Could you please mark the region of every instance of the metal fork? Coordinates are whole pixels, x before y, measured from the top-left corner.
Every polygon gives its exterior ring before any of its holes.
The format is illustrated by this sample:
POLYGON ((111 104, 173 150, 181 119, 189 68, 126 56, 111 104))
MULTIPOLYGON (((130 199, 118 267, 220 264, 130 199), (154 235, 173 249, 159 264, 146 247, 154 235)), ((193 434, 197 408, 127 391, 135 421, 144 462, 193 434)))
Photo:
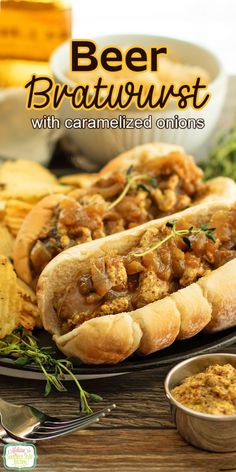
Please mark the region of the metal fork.
MULTIPOLYGON (((111 411, 111 410, 117 406, 114 404, 96 413, 85 416, 81 416, 71 419, 63 419, 49 416, 30 405, 17 405, 0 399, 0 419, 1 425, 10 437, 18 441, 28 441, 37 442, 43 440, 50 439, 65 435, 87 426, 97 421, 111 411)), ((2 442, 10 442, 8 436, 2 436, 1 438, 2 442)))

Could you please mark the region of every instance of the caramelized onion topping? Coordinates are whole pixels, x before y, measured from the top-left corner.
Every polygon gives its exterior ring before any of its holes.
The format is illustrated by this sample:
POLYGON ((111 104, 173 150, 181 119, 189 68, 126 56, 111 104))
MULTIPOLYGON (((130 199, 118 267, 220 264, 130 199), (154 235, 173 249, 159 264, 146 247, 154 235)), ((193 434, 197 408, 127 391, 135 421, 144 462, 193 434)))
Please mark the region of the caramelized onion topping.
POLYGON ((236 257, 236 204, 230 211, 217 211, 208 221, 202 221, 203 218, 195 217, 192 222, 191 217, 183 218, 176 223, 177 236, 167 240, 173 230, 173 224, 159 228, 151 227, 143 234, 137 247, 130 253, 122 255, 113 250, 109 255, 93 258, 89 263, 88 272, 80 277, 77 289, 84 300, 82 314, 79 318, 80 311, 76 311, 78 317, 74 318, 74 309, 67 302, 67 330, 90 318, 114 314, 135 309, 158 300, 179 289, 189 285, 223 264, 236 257), (150 252, 145 252, 148 246, 162 240, 166 241, 156 249, 150 252), (185 234, 185 229, 190 227, 190 233, 189 240, 177 235, 185 234), (133 252, 142 251, 146 254, 138 258, 132 256, 133 252), (203 229, 198 232, 192 225, 198 224, 203 229), (212 233, 214 227, 214 238, 212 233))

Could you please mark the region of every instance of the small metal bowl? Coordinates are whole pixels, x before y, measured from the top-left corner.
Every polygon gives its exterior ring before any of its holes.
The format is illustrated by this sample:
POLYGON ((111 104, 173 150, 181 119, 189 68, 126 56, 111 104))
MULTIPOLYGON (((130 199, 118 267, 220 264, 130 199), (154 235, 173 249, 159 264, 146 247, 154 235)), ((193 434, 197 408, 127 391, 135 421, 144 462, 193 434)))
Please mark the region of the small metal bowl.
POLYGON ((177 364, 168 374, 165 380, 165 392, 171 407, 171 411, 178 431, 183 438, 192 445, 202 449, 218 452, 229 452, 236 451, 236 414, 232 415, 218 415, 206 414, 195 411, 184 406, 176 400, 171 394, 171 390, 182 382, 185 378, 196 374, 203 371, 209 366, 215 364, 223 365, 229 363, 236 368, 236 354, 220 353, 208 354, 196 356, 177 364))

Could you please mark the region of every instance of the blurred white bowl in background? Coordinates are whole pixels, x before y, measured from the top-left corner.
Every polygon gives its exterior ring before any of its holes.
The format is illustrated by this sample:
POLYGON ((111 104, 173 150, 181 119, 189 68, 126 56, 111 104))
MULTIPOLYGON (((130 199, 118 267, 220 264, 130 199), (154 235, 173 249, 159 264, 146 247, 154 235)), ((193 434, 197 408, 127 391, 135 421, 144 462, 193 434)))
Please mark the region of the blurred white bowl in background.
MULTIPOLYGON (((152 129, 65 129, 75 147, 92 161, 105 163, 116 155, 135 146, 149 142, 158 141, 181 145, 188 153, 193 153, 204 144, 211 134, 216 125, 224 103, 227 84, 227 78, 219 59, 211 51, 196 44, 172 38, 149 35, 135 35, 109 35, 92 38, 96 41, 99 51, 106 46, 112 45, 126 48, 133 45, 142 47, 167 46, 172 57, 176 57, 180 63, 201 67, 207 71, 211 79, 208 89, 211 94, 211 98, 207 105, 199 110, 188 107, 184 110, 180 110, 174 101, 170 101, 164 110, 138 110, 133 107, 123 111, 119 110, 76 110, 70 107, 69 102, 64 101, 60 111, 61 119, 73 118, 116 118, 120 115, 124 115, 128 118, 144 118, 151 114, 153 124, 152 129), (172 118, 176 115, 185 119, 192 118, 203 118, 206 126, 202 129, 158 129, 155 124, 158 118, 172 118)), ((70 68, 70 44, 67 42, 58 47, 51 57, 51 67, 56 82, 67 83, 72 86, 76 85, 67 75, 70 68)))
MULTIPOLYGON (((38 110, 30 111, 26 109, 26 91, 22 88, 18 87, 16 88, 8 88, 0 90, 0 141, 1 145, 0 152, 0 159, 26 159, 35 161, 43 165, 47 165, 53 152, 56 142, 60 136, 62 130, 52 129, 33 129, 31 122, 31 118, 42 118, 45 113, 43 110, 38 110)), ((48 108, 47 113, 53 113, 48 108)))

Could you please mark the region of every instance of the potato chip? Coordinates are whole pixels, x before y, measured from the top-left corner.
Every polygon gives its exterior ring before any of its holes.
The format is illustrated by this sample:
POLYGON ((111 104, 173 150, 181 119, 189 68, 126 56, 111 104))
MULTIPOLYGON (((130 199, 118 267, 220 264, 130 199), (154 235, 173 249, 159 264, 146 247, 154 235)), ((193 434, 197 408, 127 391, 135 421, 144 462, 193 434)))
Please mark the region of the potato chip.
POLYGON ((56 177, 48 170, 36 162, 24 160, 18 160, 16 161, 6 161, 0 168, 0 199, 3 200, 14 199, 32 203, 35 203, 45 196, 52 193, 67 193, 71 188, 63 185, 59 185, 56 177))
POLYGON ((8 161, 4 162, 0 168, 0 183, 4 185, 5 184, 11 184, 11 182, 16 180, 17 184, 20 175, 27 180, 31 178, 40 180, 42 182, 50 184, 57 184, 57 178, 47 169, 38 163, 34 161, 24 160, 20 159, 15 161, 8 161))
POLYGON ((7 228, 4 224, 0 222, 0 254, 1 254, 9 258, 13 258, 13 253, 14 239, 7 228))
POLYGON ((78 188, 87 188, 95 182, 98 178, 98 174, 94 173, 95 174, 89 173, 91 174, 85 173, 80 173, 78 174, 63 176, 59 178, 59 182, 64 185, 69 185, 78 188))
POLYGON ((0 220, 4 217, 5 213, 5 206, 6 202, 5 201, 1 201, 0 199, 0 220))
POLYGON ((33 204, 26 202, 25 202, 18 200, 12 199, 7 201, 6 200, 5 211, 5 215, 3 220, 5 224, 6 225, 13 236, 16 236, 26 216, 32 208, 33 204))
POLYGON ((32 330, 36 327, 41 327, 42 325, 40 318, 39 310, 37 304, 36 295, 34 291, 26 284, 21 280, 17 277, 17 288, 20 298, 21 303, 20 308, 20 315, 19 324, 28 330, 32 330))
POLYGON ((19 327, 20 307, 21 303, 19 293, 18 293, 16 280, 17 278, 12 265, 6 256, 0 254, 0 339, 4 338, 8 334, 10 334, 18 325, 19 327))

